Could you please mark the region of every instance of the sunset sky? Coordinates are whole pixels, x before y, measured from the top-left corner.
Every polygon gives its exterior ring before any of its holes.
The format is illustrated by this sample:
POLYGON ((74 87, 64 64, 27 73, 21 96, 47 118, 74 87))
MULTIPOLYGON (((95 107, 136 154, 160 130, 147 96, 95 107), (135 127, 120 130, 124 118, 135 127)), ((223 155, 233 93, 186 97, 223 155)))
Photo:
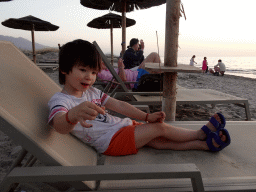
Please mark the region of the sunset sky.
MULTIPOLYGON (((179 38, 179 56, 191 56, 194 54, 201 56, 205 55, 210 56, 256 56, 256 31, 254 19, 256 18, 256 0, 235 1, 229 0, 217 0, 213 1, 205 0, 181 0, 184 6, 187 19, 180 17, 179 38)), ((87 23, 95 18, 109 13, 109 11, 103 11, 86 8, 81 5, 79 0, 15 0, 8 2, 0 2, 0 22, 10 18, 18 18, 31 15, 50 22, 60 27, 56 32, 35 32, 35 42, 48 46, 57 47, 58 43, 63 44, 69 41, 80 38, 90 41, 96 40, 105 53, 110 53, 110 30, 106 29, 100 30, 87 27, 87 23)), ((156 32, 157 30, 160 52, 160 56, 164 56, 165 30, 166 4, 160 6, 154 7, 144 10, 139 10, 125 14, 127 17, 136 20, 136 25, 127 28, 127 37, 126 41, 128 45, 131 38, 136 38, 143 39, 145 43, 145 56, 153 51, 157 51, 157 43, 156 32)), ((0 35, 20 37, 31 40, 31 32, 9 28, 0 25, 0 35)), ((121 29, 114 29, 114 53, 119 54, 121 47, 121 29)), ((112 12, 118 14, 122 14, 117 12, 112 12)))

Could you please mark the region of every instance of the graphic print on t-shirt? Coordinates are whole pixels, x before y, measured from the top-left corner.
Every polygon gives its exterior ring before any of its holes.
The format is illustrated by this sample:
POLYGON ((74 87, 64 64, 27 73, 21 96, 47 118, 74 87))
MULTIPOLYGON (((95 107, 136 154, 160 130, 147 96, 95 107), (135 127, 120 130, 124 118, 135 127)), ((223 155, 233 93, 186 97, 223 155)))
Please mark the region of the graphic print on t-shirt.
MULTIPOLYGON (((108 117, 106 112, 105 115, 99 113, 95 120, 96 121, 107 123, 108 123, 108 117)), ((100 107, 102 106, 102 101, 103 103, 102 99, 94 99, 90 102, 97 104, 96 105, 100 107)))

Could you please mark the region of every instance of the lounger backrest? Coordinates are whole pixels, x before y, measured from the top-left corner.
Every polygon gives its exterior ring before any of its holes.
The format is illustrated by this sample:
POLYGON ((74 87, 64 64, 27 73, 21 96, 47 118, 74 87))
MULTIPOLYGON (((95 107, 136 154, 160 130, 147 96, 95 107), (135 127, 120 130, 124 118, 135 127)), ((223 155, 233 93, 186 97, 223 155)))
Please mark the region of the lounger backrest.
POLYGON ((126 92, 129 92, 127 88, 122 80, 119 76, 115 71, 113 67, 110 63, 106 56, 105 55, 100 48, 96 41, 94 41, 93 44, 94 45, 101 56, 102 59, 105 65, 111 73, 117 82, 120 83, 121 88, 126 92))
MULTIPOLYGON (((97 165, 97 153, 91 148, 77 139, 70 135, 62 135, 58 133, 47 124, 49 110, 47 104, 53 94, 61 90, 61 87, 54 82, 47 74, 38 67, 25 55, 11 43, 6 41, 0 41, 0 130, 6 134, 16 143, 20 145, 36 157, 42 162, 47 165, 77 166, 92 165, 97 165)), ((79 183, 87 189, 89 188, 94 189, 95 185, 95 181, 85 183, 87 184, 79 183)))

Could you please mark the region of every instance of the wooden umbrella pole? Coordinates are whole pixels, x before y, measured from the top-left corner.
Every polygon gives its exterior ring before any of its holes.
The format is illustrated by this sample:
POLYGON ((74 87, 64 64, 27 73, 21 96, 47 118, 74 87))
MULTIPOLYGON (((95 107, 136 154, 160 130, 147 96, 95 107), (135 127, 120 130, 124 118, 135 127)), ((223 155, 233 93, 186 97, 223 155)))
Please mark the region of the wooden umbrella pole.
POLYGON ((33 55, 33 59, 34 63, 36 63, 36 59, 35 46, 34 32, 35 31, 34 26, 34 24, 32 24, 32 28, 31 32, 32 38, 32 43, 33 55))
POLYGON ((126 0, 123 0, 122 3, 122 54, 123 56, 126 49, 126 0))
MULTIPOLYGON (((167 66, 173 67, 177 67, 177 63, 178 43, 179 27, 180 5, 181 0, 167 0, 166 3, 166 21, 165 42, 165 46, 164 65, 167 66)), ((176 109, 176 90, 177 72, 166 72, 165 74, 164 72, 163 89, 163 97, 162 108, 163 110, 166 114, 166 120, 169 121, 175 121, 176 109)))
POLYGON ((111 41, 111 63, 113 67, 113 23, 111 20, 111 27, 110 31, 111 41))

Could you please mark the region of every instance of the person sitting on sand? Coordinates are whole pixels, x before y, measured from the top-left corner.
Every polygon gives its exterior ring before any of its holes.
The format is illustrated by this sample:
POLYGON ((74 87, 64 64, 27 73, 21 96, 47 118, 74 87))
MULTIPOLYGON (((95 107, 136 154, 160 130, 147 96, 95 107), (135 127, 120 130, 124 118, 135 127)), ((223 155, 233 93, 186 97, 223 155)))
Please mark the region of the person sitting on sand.
POLYGON ((94 148, 101 154, 115 156, 136 154, 141 147, 146 146, 158 149, 187 150, 194 150, 219 151, 230 144, 230 136, 225 128, 225 119, 223 115, 219 114, 214 114, 208 123, 198 130, 187 129, 173 126, 165 123, 164 122, 166 116, 164 112, 146 113, 123 101, 118 100, 104 93, 98 89, 92 86, 96 79, 98 73, 101 69, 101 58, 95 46, 88 41, 80 40, 74 40, 63 45, 59 55, 59 80, 60 84, 64 85, 62 91, 53 95, 48 104, 50 111, 48 123, 60 134, 67 134, 71 133, 81 140, 94 148), (121 118, 113 116, 105 112, 105 108, 112 110, 127 116, 127 118, 121 118), (145 123, 135 121, 130 118, 135 118, 140 121, 145 121, 145 123))
MULTIPOLYGON (((147 74, 149 74, 149 72, 145 70, 145 63, 148 62, 153 63, 157 63, 161 62, 160 58, 158 54, 154 52, 152 52, 152 53, 148 55, 144 61, 139 66, 137 70, 125 69, 125 67, 122 59, 120 58, 119 57, 118 64, 118 70, 116 67, 115 70, 116 72, 125 83, 127 81, 132 82, 138 82, 142 75, 147 74)), ((106 80, 111 81, 113 78, 113 76, 109 70, 108 70, 103 61, 102 62, 102 68, 101 72, 98 73, 98 78, 102 80, 106 80)), ((135 84, 131 84, 127 87, 132 88, 133 88, 135 84)))
POLYGON ((223 61, 220 59, 219 58, 218 62, 214 67, 215 72, 219 72, 223 77, 224 75, 224 74, 226 70, 225 64, 221 62, 223 61))

